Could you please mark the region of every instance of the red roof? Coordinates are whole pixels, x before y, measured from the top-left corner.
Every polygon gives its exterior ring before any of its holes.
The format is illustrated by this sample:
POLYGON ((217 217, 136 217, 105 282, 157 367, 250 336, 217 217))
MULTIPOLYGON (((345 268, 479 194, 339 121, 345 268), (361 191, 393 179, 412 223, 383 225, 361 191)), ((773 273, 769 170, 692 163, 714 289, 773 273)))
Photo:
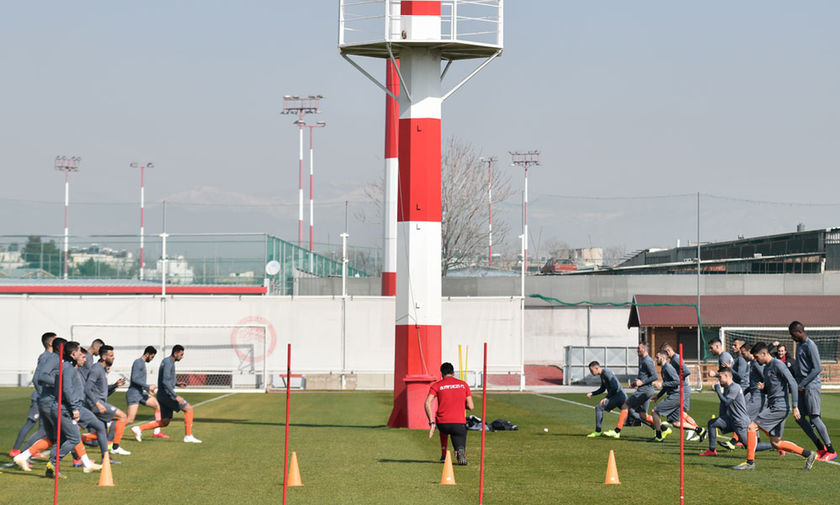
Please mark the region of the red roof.
MULTIPOLYGON (((703 295, 700 302, 701 321, 704 326, 786 326, 795 319, 808 326, 840 326, 840 296, 787 296, 765 295, 703 295)), ((637 295, 633 297, 635 305, 631 308, 628 327, 684 327, 697 325, 696 310, 694 306, 697 302, 697 296, 637 295), (672 304, 692 306, 645 306, 650 304, 672 304)))

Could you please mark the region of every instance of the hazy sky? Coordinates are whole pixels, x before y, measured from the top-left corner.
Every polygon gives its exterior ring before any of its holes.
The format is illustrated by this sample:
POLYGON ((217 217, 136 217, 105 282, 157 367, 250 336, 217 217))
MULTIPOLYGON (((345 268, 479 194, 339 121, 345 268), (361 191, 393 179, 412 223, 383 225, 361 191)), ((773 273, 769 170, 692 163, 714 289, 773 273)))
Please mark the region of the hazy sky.
MULTIPOLYGON (((359 245, 378 245, 381 231, 361 188, 382 174, 384 96, 339 56, 337 48, 337 1, 96 1, 5 2, 0 17, 0 147, 3 179, 0 188, 1 233, 62 233, 63 180, 51 167, 56 154, 83 155, 82 170, 71 178, 71 230, 75 233, 136 233, 139 175, 128 162, 153 160, 157 167, 147 172, 150 233, 160 232, 160 200, 168 200, 168 229, 175 232, 266 231, 294 240, 297 233, 297 134, 291 118, 280 114, 283 94, 324 94, 321 116, 329 125, 316 133, 317 241, 335 241, 344 224, 344 200, 351 200, 350 240, 359 245)), ((564 241, 573 246, 663 246, 695 237, 695 192, 770 202, 838 203, 840 144, 840 3, 833 1, 507 1, 505 5, 505 54, 444 103, 444 135, 454 135, 501 159, 499 170, 510 170, 518 189, 522 175, 508 167, 508 149, 541 149, 544 165, 531 171, 531 239, 564 241), (685 194, 689 196, 651 199, 634 197, 685 194)), ((809 228, 840 225, 840 205, 804 206, 758 204, 703 197, 703 240, 723 239, 792 230, 800 220, 809 228)), ((499 216, 518 230, 518 197, 498 207, 499 216)), ((464 62, 446 79, 450 86, 477 63, 464 62)), ((384 75, 384 63, 370 59, 371 72, 384 75)))

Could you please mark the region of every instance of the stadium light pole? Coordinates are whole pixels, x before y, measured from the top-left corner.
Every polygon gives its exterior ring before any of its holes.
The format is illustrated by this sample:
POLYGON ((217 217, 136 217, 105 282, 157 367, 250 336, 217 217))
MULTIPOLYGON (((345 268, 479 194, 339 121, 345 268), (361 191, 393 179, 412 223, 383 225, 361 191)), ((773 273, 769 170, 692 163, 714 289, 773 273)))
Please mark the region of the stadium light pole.
POLYGON ((321 95, 311 95, 307 97, 292 96, 287 95, 283 97, 283 109, 282 114, 293 114, 298 116, 298 119, 292 123, 297 125, 299 130, 299 215, 298 238, 298 246, 303 248, 303 216, 304 212, 303 207, 303 128, 305 125, 303 118, 305 114, 316 114, 320 113, 320 100, 325 97, 321 95))
POLYGON ((492 266, 492 244, 493 246, 492 237, 492 170, 497 160, 496 156, 491 156, 487 158, 480 158, 480 161, 487 164, 488 170, 488 266, 492 266))
POLYGON ((55 158, 55 162, 54 166, 56 170, 65 172, 65 201, 64 224, 64 267, 63 278, 68 280, 69 246, 69 176, 70 172, 78 172, 81 159, 79 156, 66 156, 60 155, 55 158))
POLYGON ((153 168, 154 164, 150 162, 143 164, 136 162, 131 162, 129 167, 136 168, 140 167, 140 246, 139 269, 139 279, 144 280, 144 198, 145 192, 144 175, 146 167, 153 168))
MULTIPOLYGON (((318 121, 313 125, 306 125, 309 129, 310 151, 309 156, 310 154, 310 202, 310 235, 309 248, 310 252, 314 252, 314 158, 313 135, 314 129, 326 127, 326 121, 318 121)), ((310 254, 310 263, 312 263, 312 257, 310 254)))
MULTIPOLYGON (((536 150, 530 151, 510 151, 513 166, 521 166, 524 170, 524 185, 522 210, 523 218, 523 233, 524 239, 523 266, 523 270, 527 272, 528 232, 528 170, 530 166, 541 166, 540 155, 540 151, 536 150)), ((524 296, 524 287, 523 289, 523 298, 524 296)))

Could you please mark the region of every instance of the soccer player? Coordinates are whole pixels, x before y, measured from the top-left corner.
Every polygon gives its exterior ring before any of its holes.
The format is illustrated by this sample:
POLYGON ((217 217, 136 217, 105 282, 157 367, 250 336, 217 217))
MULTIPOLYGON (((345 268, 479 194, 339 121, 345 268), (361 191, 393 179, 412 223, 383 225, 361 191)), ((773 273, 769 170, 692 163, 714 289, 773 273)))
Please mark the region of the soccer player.
POLYGON ((52 404, 57 398, 55 391, 56 377, 58 373, 60 358, 59 353, 62 345, 67 344, 66 340, 60 337, 54 337, 52 343, 52 353, 41 356, 33 377, 33 381, 38 395, 39 418, 42 426, 27 442, 28 448, 13 458, 14 462, 25 471, 31 471, 29 464, 29 457, 51 446, 50 442, 44 443, 40 441, 46 437, 49 441, 55 441, 56 433, 56 427, 50 416, 52 404))
MULTIPOLYGON (((63 365, 61 369, 61 381, 62 391, 58 391, 59 382, 58 373, 58 367, 56 367, 56 377, 54 381, 52 398, 56 401, 50 407, 50 420, 53 426, 57 427, 59 413, 57 400, 60 393, 62 395, 61 422, 61 433, 55 432, 54 445, 50 461, 47 465, 45 476, 49 478, 55 477, 55 470, 58 460, 62 459, 76 447, 81 445, 81 438, 77 423, 80 415, 79 411, 84 401, 84 392, 78 390, 77 383, 75 365, 82 355, 79 343, 71 341, 64 344, 63 365)), ((58 477, 65 478, 62 474, 58 477)))
POLYGON ((587 394, 587 398, 600 394, 606 391, 606 397, 599 402, 595 408, 595 431, 587 435, 588 438, 598 437, 602 435, 602 424, 604 413, 621 406, 627 401, 627 397, 614 373, 610 370, 602 367, 597 361, 591 361, 588 366, 591 374, 600 378, 601 384, 599 388, 587 394))
POLYGON ((814 443, 818 451, 818 458, 822 461, 830 461, 837 458, 837 453, 833 447, 826 427, 821 417, 821 364, 819 351, 816 344, 807 336, 803 323, 794 320, 789 326, 789 332, 796 344, 796 361, 798 366, 794 367, 794 372, 798 387, 800 406, 800 411, 803 415, 797 422, 806 434, 814 443))
MULTIPOLYGON (((168 426, 175 412, 184 410, 185 433, 184 442, 191 443, 199 443, 203 442, 192 435, 194 409, 189 403, 175 392, 175 386, 186 387, 185 382, 176 382, 175 363, 183 359, 185 349, 180 345, 174 345, 170 356, 162 360, 158 374, 158 386, 156 397, 161 409, 161 420, 146 423, 138 427, 141 432, 150 429, 168 426)), ((136 436, 137 432, 132 430, 136 436)))
POLYGON ((662 388, 655 398, 658 400, 665 395, 665 398, 658 402, 653 411, 653 422, 656 435, 652 441, 663 442, 666 436, 672 432, 670 427, 662 431, 662 417, 666 418, 669 423, 679 426, 682 422, 686 429, 692 430, 702 439, 705 435, 705 429, 698 427, 693 421, 689 421, 684 417, 680 419, 680 377, 677 369, 673 367, 667 351, 661 348, 656 354, 656 361, 661 368, 662 381, 654 385, 662 388))
MULTIPOLYGON (((25 422, 19 431, 12 449, 8 455, 13 458, 22 452, 20 450, 26 438, 26 436, 37 423, 40 416, 38 405, 38 387, 34 383, 34 376, 33 383, 35 387, 30 399, 30 408, 25 422)), ((36 367, 45 359, 47 355, 52 353, 52 342, 56 335, 54 332, 47 332, 41 335, 41 340, 44 350, 38 357, 36 367)))
POLYGON ((806 450, 791 442, 782 440, 785 422, 792 404, 794 417, 797 421, 802 417, 798 408, 798 389, 797 384, 790 372, 784 364, 770 354, 766 344, 758 342, 751 349, 751 353, 758 362, 764 366, 764 375, 763 382, 758 383, 758 389, 763 391, 767 400, 767 406, 763 407, 754 421, 750 423, 747 435, 747 460, 741 464, 732 468, 736 470, 754 470, 758 430, 760 429, 770 436, 770 442, 774 449, 798 454, 806 458, 805 470, 810 470, 817 457, 817 453, 806 450), (788 397, 788 390, 790 394, 790 401, 788 397))
POLYGON ((653 427, 653 419, 648 414, 650 400, 655 394, 653 384, 658 376, 653 358, 649 355, 648 344, 640 343, 637 348, 639 359, 638 372, 636 378, 630 381, 630 386, 638 389, 622 404, 616 429, 602 433, 605 437, 620 438, 620 433, 628 417, 631 416, 641 423, 645 423, 653 427))
MULTIPOLYGON (((156 386, 147 384, 147 373, 146 364, 152 361, 156 355, 157 351, 153 346, 147 346, 142 356, 134 361, 132 365, 129 387, 126 393, 126 399, 128 407, 127 420, 129 424, 134 422, 140 403, 155 410, 155 420, 159 421, 161 417, 160 406, 155 397, 149 396, 156 393, 156 386)), ((132 431, 137 441, 142 443, 142 431, 139 426, 134 426, 132 431)), ((159 433, 160 428, 155 428, 154 437, 159 438, 169 438, 167 435, 159 433)))
MULTIPOLYGON (((742 440, 747 440, 747 431, 751 421, 747 411, 747 405, 739 383, 734 381, 734 376, 731 367, 721 367, 716 374, 719 383, 714 385, 714 389, 720 401, 721 407, 721 416, 709 420, 707 427, 709 439, 709 449, 698 456, 717 456, 716 445, 718 428, 723 434, 733 432, 742 440)), ((767 450, 771 449, 771 444, 763 442, 756 445, 756 451, 767 450)))
POLYGON ((691 387, 688 378, 691 373, 686 363, 680 363, 681 359, 680 355, 674 349, 669 343, 665 343, 659 348, 666 352, 671 364, 675 371, 681 370, 681 376, 683 384, 683 414, 682 418, 687 424, 700 428, 695 432, 697 437, 702 441, 704 434, 704 429, 698 426, 695 420, 689 415, 691 387))
POLYGON ((107 381, 107 368, 111 367, 115 359, 113 347, 103 344, 99 349, 100 360, 94 365, 90 367, 86 383, 85 392, 88 408, 104 423, 114 422, 113 443, 111 449, 112 454, 130 455, 130 452, 120 447, 121 440, 127 421, 127 416, 123 411, 108 403, 107 399, 117 388, 126 382, 121 377, 115 384, 109 385, 107 381))
POLYGON ((79 373, 80 373, 84 381, 87 381, 89 372, 91 368, 95 363, 94 356, 99 356, 100 348, 104 345, 104 341, 98 338, 93 340, 86 353, 86 358, 85 365, 79 369, 79 373))
POLYGON ((465 409, 473 410, 474 405, 470 389, 467 383, 454 377, 454 366, 450 363, 445 361, 440 367, 442 379, 432 384, 424 403, 424 407, 430 425, 429 438, 432 439, 436 427, 439 431, 442 451, 441 462, 445 461, 447 436, 451 438, 453 447, 455 451, 457 464, 466 466, 467 460, 465 452, 467 435, 465 409), (433 414, 432 407, 432 401, 437 398, 437 411, 433 414))

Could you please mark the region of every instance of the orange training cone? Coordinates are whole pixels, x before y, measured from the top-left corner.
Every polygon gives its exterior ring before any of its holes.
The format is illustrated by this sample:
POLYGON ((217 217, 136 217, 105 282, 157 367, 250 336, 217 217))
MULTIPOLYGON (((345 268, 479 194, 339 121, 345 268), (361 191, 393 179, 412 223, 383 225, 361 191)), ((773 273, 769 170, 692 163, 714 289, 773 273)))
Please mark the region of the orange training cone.
POLYGON ((109 453, 107 451, 104 455, 102 462, 102 467, 100 471, 100 477, 99 481, 98 486, 104 486, 113 487, 114 483, 113 479, 109 453))
POLYGON ((295 450, 293 451, 291 457, 291 459, 288 474, 287 487, 296 487, 303 486, 302 481, 300 475, 298 462, 295 450))
POLYGON ((620 484, 619 478, 618 474, 615 460, 614 451, 610 450, 607 469, 604 484, 620 484))
POLYGON ((456 485, 450 451, 447 450, 440 484, 443 485, 456 485))

